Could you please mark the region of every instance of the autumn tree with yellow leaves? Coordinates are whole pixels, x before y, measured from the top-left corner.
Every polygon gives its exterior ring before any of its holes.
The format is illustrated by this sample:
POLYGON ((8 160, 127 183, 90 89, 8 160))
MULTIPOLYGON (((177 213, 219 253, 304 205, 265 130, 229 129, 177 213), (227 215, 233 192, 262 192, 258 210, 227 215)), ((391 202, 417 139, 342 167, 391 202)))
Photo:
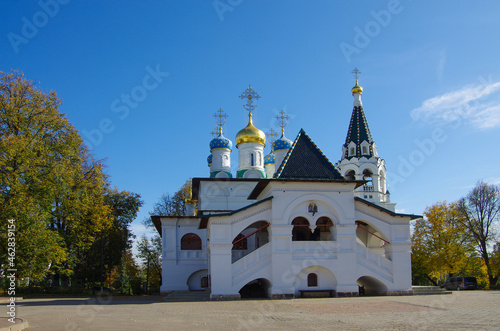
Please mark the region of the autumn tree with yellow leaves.
MULTIPOLYGON (((48 275, 68 276, 73 274, 82 257, 103 234, 108 233, 117 222, 116 206, 112 202, 109 195, 118 194, 109 188, 110 184, 104 171, 102 162, 95 159, 86 147, 76 129, 58 109, 61 103, 55 91, 44 93, 32 81, 25 79, 21 72, 4 73, 0 71, 0 229, 0 243, 7 243, 7 226, 11 223, 15 224, 16 244, 15 265, 21 278, 28 275, 28 264, 31 263, 31 277, 34 281, 42 279, 48 275)), ((134 201, 126 212, 128 224, 134 218, 142 202, 138 195, 131 194, 134 201)), ((5 265, 7 258, 7 245, 0 245, 0 262, 5 265)))
POLYGON ((462 226, 460 219, 460 215, 457 203, 440 202, 426 209, 424 213, 424 218, 417 220, 414 225, 412 237, 412 265, 414 282, 425 282, 425 280, 438 286, 437 280, 442 280, 447 275, 452 275, 466 270, 470 268, 471 264, 476 257, 474 244, 469 235, 466 228, 462 226))
POLYGON ((426 209, 423 219, 417 220, 413 227, 412 240, 412 259, 413 281, 415 285, 430 282, 436 285, 447 276, 476 276, 479 286, 492 288, 496 287, 500 276, 500 238, 497 231, 500 219, 500 187, 498 186, 479 181, 473 189, 464 197, 453 203, 438 203, 426 209))

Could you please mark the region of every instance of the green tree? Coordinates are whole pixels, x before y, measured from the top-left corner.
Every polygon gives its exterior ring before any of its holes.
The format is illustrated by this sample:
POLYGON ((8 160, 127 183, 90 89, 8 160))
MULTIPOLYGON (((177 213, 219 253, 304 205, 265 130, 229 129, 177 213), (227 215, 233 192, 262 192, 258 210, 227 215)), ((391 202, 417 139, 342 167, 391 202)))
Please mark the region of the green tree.
POLYGON ((474 257, 474 247, 472 243, 468 238, 466 230, 462 225, 459 219, 458 207, 456 203, 452 203, 442 202, 427 208, 424 213, 424 218, 416 221, 412 237, 412 265, 414 282, 421 283, 426 279, 437 286, 435 279, 441 279, 448 274, 452 275, 457 272, 463 269, 470 263, 469 260, 474 257))
MULTIPOLYGON (((497 284, 495 284, 495 288, 497 288, 498 284, 498 279, 500 275, 500 242, 497 242, 494 247, 493 251, 491 255, 491 267, 493 275, 497 278, 497 284)), ((492 288, 494 287, 489 287, 492 288)))
MULTIPOLYGON (((119 262, 124 250, 130 247, 131 236, 128 227, 142 202, 136 194, 109 188, 110 184, 102 162, 95 159, 86 147, 76 129, 58 109, 61 104, 56 92, 44 93, 31 81, 26 80, 21 72, 0 73, 0 227, 6 231, 0 231, 0 242, 7 242, 7 223, 12 219, 16 228, 16 266, 20 277, 28 276, 28 263, 32 264, 31 275, 33 280, 40 280, 53 273, 57 282, 60 277, 67 277, 84 268, 82 262, 99 239, 109 236, 110 249, 106 250, 115 265, 119 262)), ((0 245, 0 262, 7 259, 6 245, 0 245)))
MULTIPOLYGON (((186 201, 190 201, 192 194, 192 187, 191 180, 187 180, 179 190, 175 192, 173 196, 171 196, 167 193, 168 194, 163 194, 153 207, 153 210, 149 213, 151 217, 152 216, 182 216, 186 214, 186 201)), ((152 227, 153 225, 150 217, 146 218, 142 223, 148 227, 152 227)))
POLYGON ((150 241, 144 234, 138 244, 138 257, 142 260, 146 273, 146 280, 149 288, 155 289, 160 287, 162 283, 162 265, 161 263, 162 259, 161 238, 159 235, 155 235, 150 241))
POLYGON ((491 248, 497 241, 497 235, 495 232, 495 224, 498 223, 500 207, 500 190, 498 186, 494 185, 490 185, 480 180, 471 192, 465 197, 461 199, 458 204, 462 223, 475 242, 478 251, 486 267, 490 287, 494 287, 497 283, 498 277, 493 268, 491 258, 491 248))
POLYGON ((128 191, 120 191, 116 188, 112 189, 108 189, 104 196, 105 200, 111 211, 112 226, 99 232, 96 239, 89 248, 83 251, 78 255, 79 261, 77 268, 77 275, 83 280, 89 280, 94 277, 97 272, 100 278, 101 271, 101 261, 102 263, 102 273, 106 274, 120 264, 126 251, 132 249, 132 240, 134 236, 129 227, 132 222, 136 217, 139 210, 143 203, 139 195, 128 191))
MULTIPOLYGON (((73 264, 72 258, 75 248, 92 243, 94 232, 110 226, 109 210, 100 194, 105 187, 105 177, 100 163, 92 159, 76 130, 58 110, 61 102, 54 91, 45 94, 19 72, 8 73, 0 72, 0 226, 6 230, 6 223, 10 218, 16 221, 16 266, 21 276, 26 276, 28 269, 27 264, 31 262, 33 280, 42 279, 49 271, 49 265, 59 273, 68 274, 73 264)), ((0 247, 0 259, 5 260, 5 246, 0 247)), ((4 243, 6 231, 0 231, 0 238, 4 243)))
MULTIPOLYGON (((154 226, 151 217, 149 217, 143 220, 143 224, 148 228, 153 230, 154 233, 150 241, 145 236, 141 237, 141 240, 138 245, 139 257, 146 265, 146 273, 148 276, 148 286, 155 289, 156 285, 155 280, 158 279, 158 288, 162 283, 161 248, 161 238, 154 226)), ((167 193, 162 195, 149 214, 152 216, 184 216, 186 213, 186 206, 187 202, 191 202, 192 194, 192 185, 191 180, 186 180, 182 187, 171 196, 167 193)))
POLYGON ((114 289, 119 289, 121 294, 136 295, 140 293, 141 287, 141 280, 140 269, 137 264, 133 257, 131 249, 128 249, 124 251, 121 259, 119 265, 114 267, 115 271, 113 274, 115 275, 113 285, 114 289))
POLYGON ((71 275, 79 263, 81 256, 90 249, 100 233, 112 229, 113 221, 112 206, 106 201, 107 187, 107 178, 102 169, 102 164, 91 159, 90 161, 85 161, 77 167, 69 168, 73 175, 60 185, 59 189, 54 197, 54 205, 48 225, 50 229, 57 231, 65 241, 64 246, 68 253, 68 257, 63 264, 56 265, 54 271, 58 277, 71 275))

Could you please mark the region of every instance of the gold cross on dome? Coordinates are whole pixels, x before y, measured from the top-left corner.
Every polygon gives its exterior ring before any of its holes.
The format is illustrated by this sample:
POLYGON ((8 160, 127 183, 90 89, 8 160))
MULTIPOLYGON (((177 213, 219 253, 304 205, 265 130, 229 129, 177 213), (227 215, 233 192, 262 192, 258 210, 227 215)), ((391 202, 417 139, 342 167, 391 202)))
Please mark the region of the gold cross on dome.
POLYGON ((215 129, 210 132, 210 133, 214 138, 218 136, 219 134, 219 127, 216 127, 215 129))
POLYGON ((277 135, 278 135, 275 130, 271 128, 266 134, 268 142, 272 145, 272 144, 276 139, 277 135))
POLYGON ((213 116, 216 120, 217 130, 218 133, 222 133, 222 127, 223 127, 225 123, 225 119, 229 116, 225 113, 224 113, 222 109, 220 107, 213 116))
POLYGON ((356 82, 359 78, 359 75, 362 73, 357 67, 351 72, 353 73, 356 80, 356 82))
POLYGON ((283 109, 274 117, 277 119, 277 123, 280 128, 281 126, 281 132, 283 135, 284 131, 285 126, 286 127, 288 119, 290 118, 283 109))
POLYGON ((249 87, 238 97, 242 99, 242 100, 247 99, 247 103, 243 105, 244 109, 246 109, 251 114, 252 111, 256 109, 257 106, 253 103, 254 101, 252 100, 256 100, 260 99, 260 95, 257 94, 253 89, 250 84, 249 87))

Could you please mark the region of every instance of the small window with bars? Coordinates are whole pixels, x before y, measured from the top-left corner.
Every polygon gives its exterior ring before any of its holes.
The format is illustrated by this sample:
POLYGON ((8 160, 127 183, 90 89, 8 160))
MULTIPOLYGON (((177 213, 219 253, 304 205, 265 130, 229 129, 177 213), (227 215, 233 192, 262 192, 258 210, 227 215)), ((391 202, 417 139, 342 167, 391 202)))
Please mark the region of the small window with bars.
POLYGON ((307 281, 308 287, 317 287, 318 285, 318 279, 317 274, 313 273, 309 273, 307 277, 307 281))

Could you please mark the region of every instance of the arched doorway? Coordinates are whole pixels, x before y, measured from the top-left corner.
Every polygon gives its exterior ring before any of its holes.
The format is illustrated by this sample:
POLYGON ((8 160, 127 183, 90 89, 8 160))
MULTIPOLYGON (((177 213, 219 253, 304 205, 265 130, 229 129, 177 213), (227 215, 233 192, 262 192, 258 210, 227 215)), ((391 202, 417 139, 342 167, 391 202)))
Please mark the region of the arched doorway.
POLYGON ((359 295, 381 295, 386 293, 388 289, 386 285, 377 279, 373 277, 369 276, 361 276, 357 281, 358 286, 359 290, 359 295))
POLYGON ((263 278, 259 278, 252 281, 248 283, 240 289, 239 293, 242 299, 257 298, 269 298, 269 290, 272 284, 268 280, 263 278))

